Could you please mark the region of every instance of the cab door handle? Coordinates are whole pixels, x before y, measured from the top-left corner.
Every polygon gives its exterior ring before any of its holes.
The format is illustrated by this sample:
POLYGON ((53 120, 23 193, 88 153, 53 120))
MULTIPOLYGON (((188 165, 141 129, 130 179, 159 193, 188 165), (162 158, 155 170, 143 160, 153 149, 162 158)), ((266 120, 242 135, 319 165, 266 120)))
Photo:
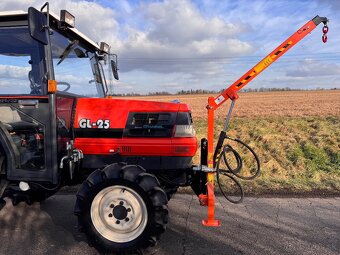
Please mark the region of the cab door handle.
POLYGON ((37 100, 20 100, 18 101, 19 107, 20 108, 38 108, 39 106, 39 101, 37 100))

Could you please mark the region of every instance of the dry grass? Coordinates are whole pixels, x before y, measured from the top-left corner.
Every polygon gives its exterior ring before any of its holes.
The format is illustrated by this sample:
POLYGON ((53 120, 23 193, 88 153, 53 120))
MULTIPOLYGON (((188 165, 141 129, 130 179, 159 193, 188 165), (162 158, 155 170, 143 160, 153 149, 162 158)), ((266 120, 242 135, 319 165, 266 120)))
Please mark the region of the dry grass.
MULTIPOLYGON (((248 144, 255 150, 259 157, 261 162, 261 176, 253 182, 243 182, 248 193, 281 193, 282 190, 295 193, 312 192, 340 193, 340 118, 335 116, 321 116, 319 117, 272 117, 250 118, 233 118, 230 127, 229 135, 236 137, 244 141, 248 144)), ((197 125, 203 127, 199 135, 204 136, 206 123, 202 121, 197 121, 197 125)), ((223 123, 222 121, 216 121, 216 129, 221 130, 223 123)), ((243 160, 246 162, 252 158, 248 155, 242 154, 243 160)))
MULTIPOLYGON (((322 90, 318 91, 292 91, 270 92, 239 93, 239 98, 236 103, 233 114, 234 117, 260 117, 281 116, 292 117, 315 116, 340 116, 340 90, 322 90)), ((194 119, 206 118, 206 110, 207 98, 214 95, 173 95, 169 96, 150 96, 136 97, 135 99, 159 101, 168 102, 178 98, 182 103, 188 104, 191 108, 194 119)), ((228 108, 229 103, 226 103, 216 111, 216 118, 224 117, 228 108)))

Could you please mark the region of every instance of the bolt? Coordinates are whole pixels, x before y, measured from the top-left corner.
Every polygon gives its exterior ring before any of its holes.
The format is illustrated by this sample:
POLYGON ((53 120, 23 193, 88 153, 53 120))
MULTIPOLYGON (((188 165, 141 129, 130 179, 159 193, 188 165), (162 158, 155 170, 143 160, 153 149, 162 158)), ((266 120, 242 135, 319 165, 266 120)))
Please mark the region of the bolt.
POLYGON ((120 221, 118 220, 117 219, 116 224, 120 224, 120 221))
POLYGON ((129 220, 129 218, 125 218, 125 221, 128 222, 129 220))
POLYGON ((114 208, 114 204, 112 204, 111 203, 110 208, 114 208))
POLYGON ((125 203, 122 201, 121 200, 119 204, 122 205, 125 203))
POLYGON ((131 208, 129 208, 128 207, 127 212, 131 212, 131 208))
POLYGON ((113 215, 111 213, 107 216, 112 217, 113 215))

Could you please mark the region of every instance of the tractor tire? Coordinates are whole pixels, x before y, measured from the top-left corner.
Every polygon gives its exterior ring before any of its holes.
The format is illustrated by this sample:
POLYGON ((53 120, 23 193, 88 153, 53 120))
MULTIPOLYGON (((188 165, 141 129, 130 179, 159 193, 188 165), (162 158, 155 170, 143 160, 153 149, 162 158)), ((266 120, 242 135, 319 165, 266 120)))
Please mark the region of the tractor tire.
MULTIPOLYGON (((4 155, 2 153, 0 149, 0 189, 1 193, 3 193, 3 192, 7 185, 7 182, 4 177, 5 177, 6 169, 6 159, 4 155)), ((0 194, 0 210, 6 205, 6 201, 3 199, 3 195, 4 194, 0 194)))
POLYGON ((0 176, 6 173, 5 165, 6 161, 5 163, 6 160, 4 155, 2 153, 0 148, 0 176))
POLYGON ((81 186, 77 194, 77 198, 75 208, 75 213, 78 217, 78 223, 81 231, 85 232, 88 238, 89 244, 95 247, 101 252, 117 252, 134 251, 155 245, 161 234, 165 231, 168 220, 167 197, 163 189, 161 189, 158 179, 153 175, 146 173, 142 167, 134 165, 127 165, 124 163, 116 163, 106 167, 101 170, 95 170, 81 186))

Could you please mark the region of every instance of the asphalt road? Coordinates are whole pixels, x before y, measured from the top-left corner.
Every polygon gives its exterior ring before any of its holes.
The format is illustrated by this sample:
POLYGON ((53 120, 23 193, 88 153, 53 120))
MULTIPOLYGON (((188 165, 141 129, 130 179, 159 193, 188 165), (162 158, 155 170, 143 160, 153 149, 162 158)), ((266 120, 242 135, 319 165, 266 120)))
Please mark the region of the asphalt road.
MULTIPOLYGON (((200 207, 195 196, 184 194, 178 194, 169 202, 170 214, 170 222, 167 230, 156 247, 150 248, 143 253, 149 255, 153 254, 162 255, 193 254, 197 255, 240 254, 340 254, 340 198, 246 198, 242 205, 232 205, 219 197, 216 214, 223 224, 220 228, 208 228, 201 226, 200 221, 206 216, 206 208, 200 207)), ((95 249, 87 245, 85 236, 77 231, 77 221, 73 213, 74 195, 64 195, 60 194, 52 197, 43 203, 30 206, 23 203, 14 208, 9 201, 0 212, 0 254, 22 255, 31 254, 99 254, 95 249)))

